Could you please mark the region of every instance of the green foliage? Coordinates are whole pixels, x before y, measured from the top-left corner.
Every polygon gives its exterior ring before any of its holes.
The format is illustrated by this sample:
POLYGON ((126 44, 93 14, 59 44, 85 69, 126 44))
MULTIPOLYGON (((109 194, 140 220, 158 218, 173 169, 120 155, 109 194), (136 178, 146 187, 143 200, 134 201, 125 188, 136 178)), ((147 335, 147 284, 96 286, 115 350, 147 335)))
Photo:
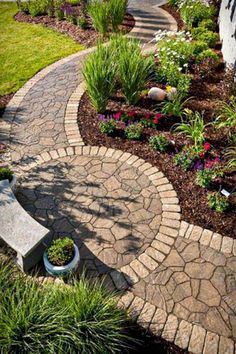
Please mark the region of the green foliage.
POLYGON ((85 17, 83 16, 81 16, 77 18, 77 22, 80 28, 82 29, 86 29, 87 25, 87 21, 85 17))
POLYGON ((107 1, 95 0, 91 0, 89 3, 87 10, 88 10, 88 13, 92 20, 94 28, 104 36, 106 36, 109 30, 110 17, 109 16, 110 11, 109 2, 107 1))
POLYGON ((12 181, 13 177, 13 172, 8 168, 6 168, 0 167, 0 180, 4 180, 8 179, 10 183, 12 181))
POLYGON ((189 100, 184 100, 184 98, 181 93, 180 95, 177 90, 177 93, 174 95, 172 100, 170 101, 164 101, 162 105, 162 108, 161 113, 167 115, 171 115, 177 117, 182 117, 182 116, 184 112, 184 107, 186 103, 189 100))
POLYGON ((67 0, 68 3, 74 6, 77 5, 79 5, 81 2, 81 0, 67 0))
POLYGON ((168 83, 170 85, 176 87, 178 84, 183 74, 182 75, 181 71, 177 65, 172 63, 166 63, 166 65, 158 65, 156 73, 157 81, 168 83))
POLYGON ((63 266, 69 263, 72 259, 74 255, 74 244, 73 240, 67 237, 63 237, 65 238, 60 238, 53 241, 51 245, 47 250, 47 256, 50 263, 57 266, 63 266))
POLYGON ((29 12, 29 3, 30 2, 26 1, 17 0, 16 3, 19 10, 26 13, 27 15, 29 12))
MULTIPOLYGON (((191 75, 187 74, 183 74, 181 75, 180 75, 177 86, 177 90, 178 94, 184 98, 188 95, 190 89, 191 81, 191 75)), ((185 102, 186 104, 186 101, 185 102)))
POLYGON ((209 47, 214 48, 218 39, 218 34, 214 32, 210 31, 206 31, 205 29, 201 27, 197 27, 192 30, 192 34, 193 38, 199 41, 205 42, 209 47))
POLYGON ((204 188, 208 188, 213 180, 217 177, 222 176, 223 176, 224 172, 219 168, 218 167, 214 167, 210 169, 204 169, 197 171, 196 176, 196 183, 200 186, 204 188))
POLYGON ((178 166, 179 166, 185 171, 189 170, 191 168, 196 157, 196 155, 197 154, 193 153, 192 149, 188 148, 186 148, 181 151, 174 156, 174 163, 178 166))
POLYGON ((112 135, 116 129, 116 127, 117 123, 115 119, 107 119, 109 120, 105 120, 101 122, 100 122, 99 126, 101 133, 108 135, 112 135))
POLYGON ((16 269, 12 263, 7 263, 0 259, 0 286, 4 291, 1 296, 0 309, 0 343, 1 353, 44 353, 51 354, 74 353, 99 354, 110 353, 117 354, 125 351, 128 338, 121 332, 125 326, 127 318, 125 311, 117 307, 117 301, 112 294, 105 291, 101 281, 90 282, 82 275, 79 281, 75 280, 70 285, 64 286, 49 284, 42 286, 36 280, 26 277, 16 269))
POLYGON ((198 55, 202 53, 204 51, 208 49, 208 47, 207 43, 206 43, 202 41, 194 41, 193 44, 194 49, 193 52, 194 55, 198 55))
POLYGON ((176 134, 184 134, 186 137, 191 139, 194 144, 195 147, 202 146, 205 140, 204 135, 205 128, 206 126, 204 122, 203 114, 202 114, 198 112, 194 112, 196 113, 191 113, 187 115, 187 121, 184 121, 176 125, 175 130, 176 134))
POLYGON ((215 126, 218 128, 226 128, 228 131, 229 138, 232 135, 233 131, 236 127, 236 98, 233 97, 230 102, 229 104, 225 102, 221 102, 220 105, 217 120, 216 118, 215 126))
POLYGON ((180 11, 181 17, 184 22, 189 29, 193 27, 194 27, 198 26, 199 22, 206 19, 210 19, 215 15, 216 11, 216 9, 212 6, 208 6, 204 4, 201 0, 186 0, 182 6, 181 5, 180 11))
POLYGON ((232 146, 231 146, 227 148, 225 152, 225 156, 228 162, 227 165, 227 169, 235 171, 236 167, 236 145, 232 146))
POLYGON ((202 27, 206 29, 206 30, 213 31, 213 33, 216 29, 216 25, 215 21, 214 21, 211 19, 206 19, 202 21, 198 24, 198 27, 202 27))
POLYGON ((42 0, 32 0, 28 2, 28 10, 31 16, 33 16, 33 17, 46 14, 47 10, 47 2, 42 0))
POLYGON ((125 128, 125 133, 126 137, 130 140, 140 140, 142 136, 143 128, 141 124, 137 123, 135 124, 131 124, 125 128))
POLYGON ((209 206, 217 212, 222 213, 226 211, 228 209, 229 205, 227 198, 219 193, 220 192, 216 192, 212 193, 209 193, 207 198, 209 206))
POLYGON ((104 112, 109 98, 114 90, 115 84, 116 66, 112 51, 110 46, 103 46, 99 42, 96 51, 89 55, 84 65, 83 72, 87 87, 87 90, 90 97, 92 103, 97 112, 104 112))
POLYGON ((219 65, 220 61, 220 59, 216 52, 214 50, 210 49, 206 49, 196 56, 196 62, 200 63, 201 62, 205 59, 206 59, 210 58, 214 65, 215 66, 219 65))
POLYGON ((143 57, 139 44, 137 41, 130 40, 125 37, 120 36, 112 41, 112 45, 114 49, 114 57, 117 62, 118 74, 118 79, 120 83, 122 91, 126 100, 127 104, 136 104, 139 99, 140 95, 146 84, 148 80, 151 70, 153 66, 153 60, 148 57, 143 57))
POLYGON ((113 32, 117 32, 119 28, 119 24, 120 26, 123 21, 126 13, 127 5, 128 1, 126 0, 109 0, 109 14, 111 25, 113 32))
POLYGON ((168 5, 176 7, 179 5, 180 0, 168 0, 168 5))
POLYGON ((149 143, 152 148, 159 151, 164 152, 167 150, 169 143, 168 139, 162 134, 158 134, 158 135, 151 136, 149 140, 149 143))

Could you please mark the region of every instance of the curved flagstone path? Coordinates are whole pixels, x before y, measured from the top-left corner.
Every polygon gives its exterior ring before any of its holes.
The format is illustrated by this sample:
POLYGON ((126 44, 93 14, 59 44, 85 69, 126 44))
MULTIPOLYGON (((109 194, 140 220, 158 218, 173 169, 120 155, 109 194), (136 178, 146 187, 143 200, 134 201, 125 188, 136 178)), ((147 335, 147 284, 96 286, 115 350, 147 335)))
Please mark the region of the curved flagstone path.
MULTIPOLYGON (((84 90, 81 71, 84 59, 93 48, 83 52, 75 54, 52 65, 40 72, 17 93, 7 107, 2 126, 5 130, 2 137, 9 140, 10 152, 8 156, 19 178, 19 186, 17 197, 26 210, 41 223, 50 229, 52 238, 67 234, 73 238, 80 248, 82 262, 81 267, 85 267, 88 275, 92 277, 105 276, 107 286, 120 291, 119 304, 128 308, 132 316, 144 327, 185 349, 196 354, 235 354, 236 326, 236 241, 200 227, 181 221, 180 207, 177 195, 167 178, 156 168, 138 157, 122 151, 98 147, 85 146, 79 132, 77 124, 77 111, 80 97, 84 90)), ((151 28, 157 10, 157 1, 151 0, 144 4, 139 0, 130 2, 131 10, 143 12, 143 21, 149 21, 151 28)))

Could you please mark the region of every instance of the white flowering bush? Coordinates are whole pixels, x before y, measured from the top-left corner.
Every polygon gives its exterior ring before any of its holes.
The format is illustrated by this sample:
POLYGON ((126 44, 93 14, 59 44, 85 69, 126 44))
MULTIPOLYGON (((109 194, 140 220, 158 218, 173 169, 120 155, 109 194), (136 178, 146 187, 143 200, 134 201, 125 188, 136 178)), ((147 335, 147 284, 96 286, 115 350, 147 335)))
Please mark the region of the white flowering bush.
POLYGON ((206 19, 210 19, 214 16, 215 12, 215 7, 202 0, 184 0, 179 3, 179 5, 180 13, 181 17, 188 29, 191 29, 192 27, 196 27, 201 21, 206 19))

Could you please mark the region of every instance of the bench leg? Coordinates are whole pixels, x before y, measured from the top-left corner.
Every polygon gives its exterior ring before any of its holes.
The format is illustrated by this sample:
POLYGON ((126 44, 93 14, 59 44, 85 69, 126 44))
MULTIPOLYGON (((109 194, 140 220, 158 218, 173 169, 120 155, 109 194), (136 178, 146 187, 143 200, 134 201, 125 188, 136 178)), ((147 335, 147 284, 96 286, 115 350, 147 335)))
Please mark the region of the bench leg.
POLYGON ((31 268, 37 264, 38 262, 42 260, 43 254, 47 246, 46 245, 46 244, 41 243, 43 244, 38 245, 35 249, 31 250, 33 251, 25 257, 24 257, 19 253, 17 253, 17 260, 16 258, 17 263, 21 268, 24 272, 26 272, 31 268))

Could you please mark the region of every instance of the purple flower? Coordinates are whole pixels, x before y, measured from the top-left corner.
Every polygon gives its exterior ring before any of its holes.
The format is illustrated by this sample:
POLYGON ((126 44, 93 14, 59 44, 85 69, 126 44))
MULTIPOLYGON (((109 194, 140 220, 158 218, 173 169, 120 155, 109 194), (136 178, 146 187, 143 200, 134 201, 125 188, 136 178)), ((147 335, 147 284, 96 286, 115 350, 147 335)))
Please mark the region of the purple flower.
POLYGON ((198 159, 195 163, 193 168, 195 169, 193 170, 202 170, 204 166, 203 167, 203 163, 199 160, 198 159))
POLYGON ((99 113, 98 118, 100 121, 104 121, 106 118, 106 116, 102 114, 100 114, 99 113))

